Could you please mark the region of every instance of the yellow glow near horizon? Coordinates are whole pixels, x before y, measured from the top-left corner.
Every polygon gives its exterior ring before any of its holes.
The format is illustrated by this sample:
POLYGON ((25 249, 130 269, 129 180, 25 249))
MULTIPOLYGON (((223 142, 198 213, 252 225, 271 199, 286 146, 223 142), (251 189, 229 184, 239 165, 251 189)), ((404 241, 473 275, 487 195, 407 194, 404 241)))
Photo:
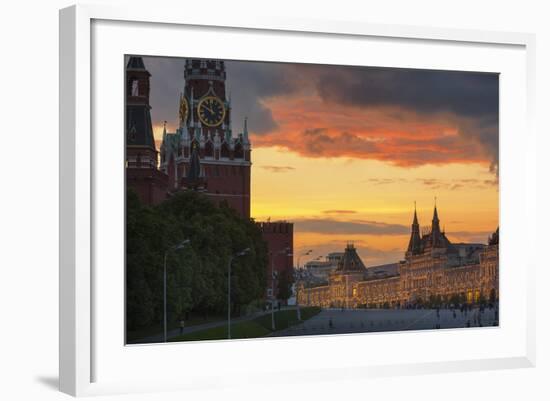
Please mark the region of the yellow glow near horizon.
MULTIPOLYGON (((498 225, 498 210, 499 194, 494 175, 483 165, 471 163, 461 163, 404 168, 378 161, 341 158, 306 158, 276 147, 260 147, 253 150, 252 187, 251 208, 253 217, 257 220, 295 220, 328 219, 340 222, 375 222, 410 227, 415 200, 421 227, 431 225, 434 201, 436 195, 441 226, 447 230, 452 241, 479 240, 495 230, 498 225)), ((295 237, 295 249, 303 249, 333 242, 337 252, 339 246, 347 241, 356 241, 367 247, 386 251, 399 249, 404 252, 409 235, 334 234, 313 232, 301 232, 297 226, 295 237)))

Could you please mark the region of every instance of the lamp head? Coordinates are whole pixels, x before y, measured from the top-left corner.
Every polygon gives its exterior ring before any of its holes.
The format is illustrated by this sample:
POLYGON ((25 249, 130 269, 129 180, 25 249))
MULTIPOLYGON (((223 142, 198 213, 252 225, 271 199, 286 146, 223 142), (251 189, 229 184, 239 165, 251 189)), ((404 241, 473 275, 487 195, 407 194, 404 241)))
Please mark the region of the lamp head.
POLYGON ((175 250, 179 250, 183 249, 186 245, 190 243, 190 241, 191 240, 187 239, 178 244, 174 247, 175 250))
POLYGON ((243 256, 247 254, 248 252, 249 254, 250 248, 246 248, 240 252, 235 255, 238 256, 243 256))

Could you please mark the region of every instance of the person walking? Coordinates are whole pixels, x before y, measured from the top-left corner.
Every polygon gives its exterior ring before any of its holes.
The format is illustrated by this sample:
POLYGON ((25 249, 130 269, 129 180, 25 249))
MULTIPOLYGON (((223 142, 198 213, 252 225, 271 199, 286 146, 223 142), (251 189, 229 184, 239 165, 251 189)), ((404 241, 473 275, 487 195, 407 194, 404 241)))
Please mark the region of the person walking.
POLYGON ((185 321, 182 319, 179 324, 180 326, 180 335, 182 335, 184 330, 185 325, 185 321))

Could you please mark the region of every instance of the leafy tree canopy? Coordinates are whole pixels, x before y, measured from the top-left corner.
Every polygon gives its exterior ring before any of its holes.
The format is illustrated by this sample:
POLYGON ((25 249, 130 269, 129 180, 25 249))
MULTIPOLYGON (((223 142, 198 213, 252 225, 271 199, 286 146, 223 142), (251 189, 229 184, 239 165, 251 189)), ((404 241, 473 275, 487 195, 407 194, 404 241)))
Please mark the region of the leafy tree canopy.
POLYGON ((163 267, 165 251, 187 239, 191 241, 182 250, 167 251, 167 293, 168 319, 175 322, 189 312, 212 313, 222 313, 227 310, 227 280, 228 264, 231 256, 247 248, 251 249, 246 255, 234 259, 232 265, 231 297, 233 310, 238 310, 240 305, 245 305, 264 296, 266 283, 267 247, 259 229, 253 221, 244 219, 226 204, 216 206, 203 195, 189 191, 179 193, 159 205, 151 207, 141 204, 136 194, 130 189, 127 194, 126 256, 127 324, 130 330, 153 325, 163 320, 163 267))

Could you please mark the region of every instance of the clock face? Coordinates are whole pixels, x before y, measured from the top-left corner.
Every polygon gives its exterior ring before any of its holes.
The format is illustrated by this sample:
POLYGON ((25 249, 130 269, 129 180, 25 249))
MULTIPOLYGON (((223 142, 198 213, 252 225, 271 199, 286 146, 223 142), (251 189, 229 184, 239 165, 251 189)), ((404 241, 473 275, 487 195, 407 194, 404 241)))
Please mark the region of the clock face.
POLYGON ((186 122, 188 115, 189 110, 188 103, 186 98, 182 96, 180 99, 180 101, 179 116, 181 121, 186 122))
POLYGON ((216 97, 212 96, 208 96, 200 100, 198 107, 198 115, 201 122, 207 126, 212 127, 220 125, 224 120, 226 111, 224 105, 220 99, 216 97))

